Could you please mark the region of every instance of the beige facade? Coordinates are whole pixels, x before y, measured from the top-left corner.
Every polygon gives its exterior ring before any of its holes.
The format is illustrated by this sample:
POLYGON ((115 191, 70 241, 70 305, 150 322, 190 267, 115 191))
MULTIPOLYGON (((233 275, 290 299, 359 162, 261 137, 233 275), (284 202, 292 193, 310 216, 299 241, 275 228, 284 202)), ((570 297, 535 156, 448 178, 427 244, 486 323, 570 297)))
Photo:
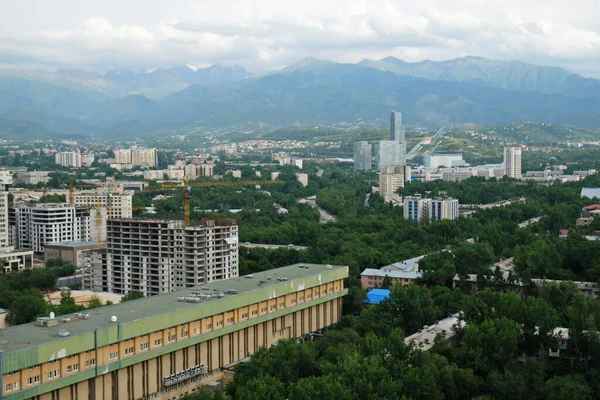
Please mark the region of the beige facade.
POLYGON ((59 328, 71 327, 73 337, 56 338, 43 333, 48 329, 31 325, 12 327, 4 331, 6 343, 1 375, 2 392, 6 400, 31 398, 37 400, 138 399, 143 398, 172 399, 191 392, 213 377, 217 377, 227 365, 242 360, 263 347, 269 347, 279 340, 299 338, 308 333, 317 331, 340 321, 344 290, 343 280, 347 275, 347 268, 311 264, 290 266, 263 272, 256 276, 229 284, 236 286, 241 293, 212 300, 205 304, 180 303, 179 309, 172 302, 179 297, 176 293, 134 301, 100 309, 100 315, 94 315, 89 319, 68 324, 60 323, 59 328), (272 280, 257 291, 255 279, 271 279, 267 274, 275 276, 290 275, 290 281, 272 280), (107 327, 103 319, 114 313, 119 316, 119 323, 107 327), (31 342, 22 347, 22 336, 27 336, 31 342))
POLYGON ((105 249, 107 245, 94 242, 76 242, 74 243, 63 243, 46 245, 44 248, 44 260, 47 261, 51 259, 59 259, 70 263, 81 268, 83 266, 86 255, 95 251, 105 249))

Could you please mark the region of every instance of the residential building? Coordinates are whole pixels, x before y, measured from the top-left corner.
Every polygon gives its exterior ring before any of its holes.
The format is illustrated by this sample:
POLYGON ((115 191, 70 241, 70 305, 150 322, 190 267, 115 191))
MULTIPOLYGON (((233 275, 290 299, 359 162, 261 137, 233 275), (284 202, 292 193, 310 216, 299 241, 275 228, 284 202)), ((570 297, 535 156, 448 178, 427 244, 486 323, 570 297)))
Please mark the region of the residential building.
POLYGON ((191 164, 185 166, 185 174, 191 179, 195 179, 202 176, 214 176, 214 164, 191 164))
POLYGON ((371 144, 366 141, 360 141, 358 142, 354 142, 354 158, 353 156, 354 164, 354 169, 359 170, 368 170, 372 169, 372 161, 373 157, 372 153, 373 149, 371 144))
POLYGON ((437 198, 431 200, 431 211, 430 220, 454 220, 458 218, 459 214, 459 204, 457 199, 449 198, 437 198))
POLYGON ((160 180, 164 180, 165 178, 165 171, 163 170, 147 170, 143 172, 143 176, 145 180, 155 180, 153 181, 160 180))
POLYGON ((81 153, 77 151, 78 152, 59 152, 55 153, 55 163, 65 167, 70 167, 79 168, 82 166, 81 153))
POLYGON ((4 170, 0 170, 0 251, 9 247, 10 246, 9 237, 9 213, 8 194, 8 190, 9 186, 13 184, 12 176, 9 171, 4 170))
POLYGON ((368 268, 361 273, 361 288, 365 290, 373 288, 380 288, 385 278, 389 277, 391 281, 392 285, 398 284, 407 285, 411 284, 414 280, 422 276, 422 272, 417 270, 410 271, 394 270, 387 268, 378 269, 368 268))
POLYGON ((309 180, 308 174, 306 173, 298 173, 294 174, 296 175, 298 182, 300 182, 304 188, 305 187, 308 186, 309 180))
POLYGON ((238 276, 238 227, 234 220, 225 218, 202 220, 198 225, 184 226, 183 221, 154 220, 150 219, 108 219, 107 224, 106 252, 99 263, 93 265, 91 290, 124 294, 134 291, 139 291, 150 296, 238 276))
POLYGON ((379 178, 379 191, 382 196, 394 195, 398 189, 404 187, 405 182, 409 182, 411 179, 411 166, 391 165, 389 166, 381 167, 379 178))
POLYGON ((10 233, 10 239, 11 245, 17 248, 31 249, 37 253, 44 253, 44 245, 67 242, 89 241, 91 237, 90 209, 78 209, 70 205, 58 203, 49 203, 47 204, 37 204, 33 206, 15 206, 9 215, 10 233))
POLYGON ((231 173, 234 178, 242 178, 242 171, 240 170, 232 170, 231 173))
POLYGON ((118 193, 114 192, 88 191, 76 192, 74 199, 74 205, 78 208, 86 208, 91 210, 91 234, 90 241, 104 242, 106 239, 106 220, 110 218, 132 218, 132 206, 133 192, 128 192, 118 193))
POLYGON ((417 332, 405 338, 404 341, 407 346, 412 344, 417 348, 425 352, 427 352, 432 349, 436 342, 436 339, 442 339, 451 346, 455 345, 456 337, 456 331, 467 326, 464 320, 460 318, 460 314, 458 313, 441 320, 430 326, 425 326, 417 332))
POLYGON ((236 278, 101 308, 96 312, 73 314, 61 318, 41 317, 36 322, 5 328, 2 332, 2 351, 0 358, 0 391, 4 400, 29 399, 50 400, 145 399, 168 400, 190 394, 209 381, 217 379, 222 369, 284 339, 297 339, 340 322, 348 268, 344 266, 297 264, 245 276, 241 279, 236 278))
POLYGON ((40 183, 45 184, 50 180, 49 175, 50 171, 25 171, 16 173, 16 183, 19 183, 29 185, 36 185, 40 183))
POLYGON ((520 147, 504 147, 504 174, 510 178, 521 179, 522 175, 521 170, 521 155, 522 151, 520 147))
POLYGON ((115 164, 121 164, 135 166, 142 166, 151 168, 157 166, 158 162, 156 149, 134 148, 129 149, 114 150, 115 156, 115 164))
POLYGON ((384 140, 376 143, 375 146, 375 165, 378 170, 386 166, 393 165, 405 165, 405 148, 403 149, 401 145, 401 142, 388 140, 384 140))
POLYGON ((105 244, 93 241, 88 242, 72 242, 52 244, 47 244, 44 249, 44 261, 47 261, 51 259, 58 259, 72 264, 78 267, 83 267, 85 264, 85 258, 90 253, 107 248, 105 244))
POLYGON ((431 214, 431 206, 432 200, 429 198, 424 198, 417 194, 413 196, 408 196, 404 198, 403 206, 404 218, 407 219, 411 219, 416 222, 420 221, 424 219, 430 218, 431 214))

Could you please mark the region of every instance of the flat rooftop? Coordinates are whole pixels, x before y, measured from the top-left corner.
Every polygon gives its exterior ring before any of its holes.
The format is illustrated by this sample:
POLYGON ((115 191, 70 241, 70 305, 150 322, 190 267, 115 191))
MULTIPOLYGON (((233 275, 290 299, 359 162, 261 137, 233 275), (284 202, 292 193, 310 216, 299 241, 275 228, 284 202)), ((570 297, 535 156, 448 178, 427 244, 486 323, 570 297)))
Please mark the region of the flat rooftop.
POLYGON ((125 324, 177 311, 201 306, 255 291, 286 283, 277 279, 286 277, 288 282, 299 280, 334 270, 347 270, 347 266, 335 266, 301 263, 251 274, 254 278, 250 279, 245 276, 207 284, 168 293, 86 311, 90 315, 89 319, 66 323, 60 322, 61 316, 57 317, 59 324, 51 328, 38 326, 35 322, 9 327, 2 330, 0 337, 0 349, 7 353, 23 350, 56 341, 73 338, 74 336, 92 333, 96 328, 101 329, 114 327, 118 324, 109 322, 112 316, 116 316, 119 324, 125 324), (215 294, 222 291, 225 297, 206 300, 201 303, 191 303, 178 301, 178 297, 200 293, 205 294, 215 294), (67 329, 71 332, 68 337, 58 337, 58 329, 67 329), (234 295, 227 292, 232 290, 238 291, 234 295), (265 282, 259 286, 260 280, 265 282))
POLYGON ((45 247, 80 247, 97 246, 99 242, 93 241, 84 241, 80 242, 65 242, 45 245, 45 247))
POLYGON ((414 343, 416 347, 424 351, 430 350, 435 344, 435 339, 439 334, 447 340, 451 339, 455 334, 455 328, 462 328, 466 325, 465 322, 459 319, 459 315, 458 313, 439 321, 433 325, 429 326, 424 326, 423 329, 409 336, 404 339, 405 344, 409 345, 410 343, 414 343))

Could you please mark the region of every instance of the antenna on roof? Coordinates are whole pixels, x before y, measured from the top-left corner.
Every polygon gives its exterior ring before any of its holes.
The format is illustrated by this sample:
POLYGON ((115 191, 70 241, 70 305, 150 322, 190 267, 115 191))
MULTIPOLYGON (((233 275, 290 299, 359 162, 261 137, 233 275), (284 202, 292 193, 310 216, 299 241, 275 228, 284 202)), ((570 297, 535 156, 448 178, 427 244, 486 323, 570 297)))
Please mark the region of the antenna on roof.
POLYGON ((55 313, 54 312, 50 312, 49 317, 53 319, 55 318, 55 313))

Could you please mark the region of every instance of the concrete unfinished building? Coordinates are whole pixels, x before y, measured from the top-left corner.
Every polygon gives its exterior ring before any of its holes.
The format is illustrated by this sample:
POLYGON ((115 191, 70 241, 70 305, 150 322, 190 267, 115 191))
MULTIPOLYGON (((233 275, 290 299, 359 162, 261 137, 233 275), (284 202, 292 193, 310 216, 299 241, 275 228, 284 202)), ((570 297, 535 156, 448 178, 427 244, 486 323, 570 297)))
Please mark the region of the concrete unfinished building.
POLYGON ((146 296, 156 295, 211 282, 238 277, 238 228, 234 220, 225 218, 201 220, 197 225, 185 226, 183 221, 142 219, 108 219, 107 224, 106 252, 94 259, 85 281, 87 286, 92 290, 126 294, 133 291, 140 291, 146 296))

